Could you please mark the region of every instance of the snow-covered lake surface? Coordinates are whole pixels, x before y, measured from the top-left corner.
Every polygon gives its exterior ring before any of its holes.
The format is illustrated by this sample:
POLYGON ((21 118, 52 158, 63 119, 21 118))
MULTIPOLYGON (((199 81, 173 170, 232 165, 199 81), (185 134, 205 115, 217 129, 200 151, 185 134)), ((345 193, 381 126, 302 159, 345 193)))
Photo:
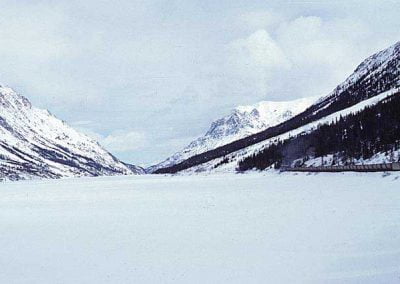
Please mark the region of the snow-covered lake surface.
POLYGON ((260 174, 163 177, 159 176, 143 176, 75 179, 52 181, 31 181, 0 183, 0 283, 400 283, 400 175, 364 174, 329 174, 305 175, 264 173, 260 174))

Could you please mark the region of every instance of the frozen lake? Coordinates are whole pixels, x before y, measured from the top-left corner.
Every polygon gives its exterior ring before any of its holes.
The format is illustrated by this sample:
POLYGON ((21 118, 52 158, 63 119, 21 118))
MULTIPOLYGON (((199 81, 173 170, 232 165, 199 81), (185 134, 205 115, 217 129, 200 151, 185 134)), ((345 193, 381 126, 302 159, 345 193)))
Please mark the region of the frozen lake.
POLYGON ((76 179, 52 181, 26 181, 0 184, 0 283, 400 283, 400 182, 399 175, 365 174, 336 174, 300 175, 267 173, 260 174, 163 177, 159 176, 144 176, 76 179))

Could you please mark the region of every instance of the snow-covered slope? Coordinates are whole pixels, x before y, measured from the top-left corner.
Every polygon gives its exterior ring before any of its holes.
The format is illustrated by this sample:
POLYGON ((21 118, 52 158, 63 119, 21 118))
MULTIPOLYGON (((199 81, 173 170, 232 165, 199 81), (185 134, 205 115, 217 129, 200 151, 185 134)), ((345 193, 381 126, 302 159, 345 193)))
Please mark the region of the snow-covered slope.
POLYGON ((381 94, 395 90, 400 87, 400 42, 397 43, 382 51, 376 53, 362 62, 348 78, 334 89, 331 93, 317 101, 304 111, 293 117, 274 127, 270 127, 262 131, 248 137, 234 141, 228 144, 186 159, 172 166, 166 166, 156 172, 159 173, 174 173, 192 168, 194 170, 204 167, 201 165, 215 166, 239 152, 247 152, 248 148, 253 150, 259 145, 263 145, 277 137, 286 137, 288 133, 296 132, 306 126, 347 109, 381 94))
POLYGON ((364 60, 346 80, 340 84, 327 96, 320 99, 313 107, 314 114, 319 112, 332 106, 332 105, 341 101, 353 102, 358 102, 373 96, 400 86, 400 41, 386 49, 376 53, 364 60))
POLYGON ((317 100, 317 96, 289 101, 276 102, 272 101, 264 101, 260 102, 255 105, 245 106, 239 106, 232 111, 230 115, 214 121, 205 135, 195 140, 182 150, 176 153, 159 164, 148 168, 147 172, 153 172, 158 169, 170 166, 180 162, 190 157, 207 151, 259 132, 283 122, 289 119, 303 111, 317 100))
MULTIPOLYGON (((393 89, 361 102, 351 107, 342 110, 293 130, 289 131, 285 133, 263 141, 235 152, 229 154, 225 156, 188 169, 184 171, 185 173, 206 172, 234 172, 238 167, 238 163, 245 158, 258 153, 273 144, 279 141, 283 141, 301 134, 309 133, 317 129, 320 125, 332 123, 343 117, 360 112, 365 109, 373 106, 393 96, 399 96, 400 88, 395 88, 393 89)), ((389 157, 383 153, 379 153, 369 160, 360 160, 360 163, 380 163, 389 162, 390 157, 389 157)), ((317 162, 321 159, 316 159, 314 164, 311 160, 308 165, 318 166, 317 162)), ((400 154, 400 151, 396 151, 396 156, 400 154)))
POLYGON ((46 110, 35 108, 26 98, 7 87, 0 86, 0 179, 20 179, 36 177, 58 178, 62 177, 125 174, 132 174, 132 170, 113 156, 92 139, 76 131, 64 122, 56 118, 46 110))

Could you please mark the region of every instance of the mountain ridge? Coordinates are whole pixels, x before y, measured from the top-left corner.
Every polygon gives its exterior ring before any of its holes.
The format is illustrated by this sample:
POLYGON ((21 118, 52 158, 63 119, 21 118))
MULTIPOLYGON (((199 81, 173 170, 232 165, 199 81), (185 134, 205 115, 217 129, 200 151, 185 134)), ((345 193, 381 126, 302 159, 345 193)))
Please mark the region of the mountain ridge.
POLYGON ((103 148, 98 142, 72 128, 64 121, 58 119, 48 111, 34 107, 27 98, 19 94, 9 87, 2 85, 0 89, 0 179, 23 179, 39 177, 50 178, 81 176, 90 176, 124 174, 131 174, 136 173, 103 148))
POLYGON ((169 157, 159 164, 149 167, 146 171, 151 173, 163 167, 171 166, 195 155, 200 154, 217 147, 225 145, 231 142, 251 135, 287 120, 297 114, 304 110, 314 102, 316 101, 318 97, 311 97, 309 98, 303 98, 290 101, 262 101, 253 105, 239 106, 233 109, 230 114, 218 119, 214 120, 205 135, 200 137, 193 141, 182 150, 169 157))
POLYGON ((400 84, 400 42, 397 43, 384 50, 376 53, 364 60, 346 80, 340 84, 329 94, 321 99, 301 113, 287 121, 245 138, 240 139, 229 144, 189 158, 173 166, 157 170, 156 173, 175 173, 210 161, 225 156, 230 153, 237 151, 292 130, 341 110, 352 106, 362 101, 399 86, 400 84))

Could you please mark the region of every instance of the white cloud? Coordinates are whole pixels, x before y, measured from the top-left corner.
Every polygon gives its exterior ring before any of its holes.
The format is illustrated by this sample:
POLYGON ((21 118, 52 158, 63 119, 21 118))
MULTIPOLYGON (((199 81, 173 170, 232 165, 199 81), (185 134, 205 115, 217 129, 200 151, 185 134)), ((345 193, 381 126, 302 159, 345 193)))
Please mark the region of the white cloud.
POLYGON ((134 131, 125 131, 121 130, 119 131, 115 131, 109 135, 103 138, 98 142, 102 145, 107 149, 114 152, 118 153, 137 150, 143 147, 146 143, 146 136, 142 133, 134 131))
POLYGON ((246 38, 234 41, 231 45, 234 51, 231 59, 245 66, 257 67, 261 67, 265 69, 272 69, 277 67, 282 68, 287 67, 289 63, 287 59, 278 44, 274 41, 266 30, 258 30, 246 38), (241 59, 244 62, 240 62, 241 59))
POLYGON ((145 147, 148 142, 145 133, 136 131, 122 130, 116 130, 108 135, 104 136, 99 133, 94 131, 88 127, 94 123, 87 121, 79 121, 71 124, 75 129, 83 133, 89 137, 100 143, 105 149, 114 153, 118 156, 125 152, 134 151, 145 147))
POLYGON ((292 63, 301 66, 308 66, 317 64, 328 66, 332 69, 333 65, 337 68, 342 64, 336 64, 344 59, 348 60, 351 50, 347 49, 349 45, 354 45, 351 38, 347 40, 341 35, 347 32, 355 33, 355 29, 351 26, 345 27, 334 26, 336 23, 328 22, 324 22, 320 17, 300 17, 288 22, 282 24, 277 33, 277 40, 284 50, 286 55, 289 57, 292 63), (332 33, 333 29, 336 33, 332 33))
POLYGON ((274 74, 290 68, 290 63, 286 56, 278 44, 264 28, 251 33, 245 37, 237 39, 227 44, 221 57, 225 61, 220 67, 219 73, 223 75, 221 80, 224 84, 220 94, 221 100, 226 100, 235 96, 237 104, 242 104, 251 103, 264 98, 269 91, 271 80, 274 74))

